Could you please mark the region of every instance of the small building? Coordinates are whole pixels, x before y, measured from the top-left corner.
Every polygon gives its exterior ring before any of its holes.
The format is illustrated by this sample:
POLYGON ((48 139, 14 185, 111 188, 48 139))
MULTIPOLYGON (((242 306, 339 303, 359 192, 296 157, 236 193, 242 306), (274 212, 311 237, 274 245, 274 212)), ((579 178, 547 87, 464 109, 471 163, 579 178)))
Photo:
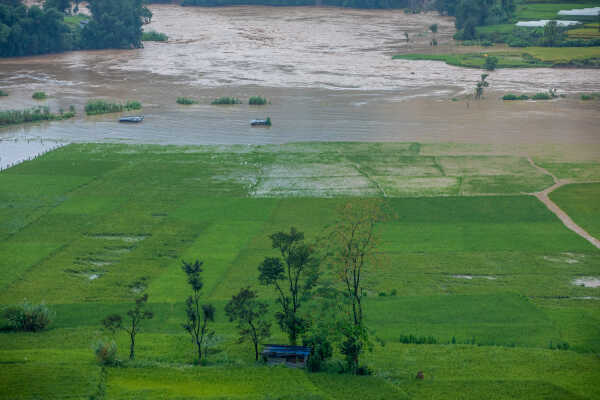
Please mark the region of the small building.
POLYGON ((274 344, 265 344, 262 353, 263 359, 270 365, 283 364, 289 367, 304 368, 311 353, 311 348, 303 346, 276 345, 274 344))

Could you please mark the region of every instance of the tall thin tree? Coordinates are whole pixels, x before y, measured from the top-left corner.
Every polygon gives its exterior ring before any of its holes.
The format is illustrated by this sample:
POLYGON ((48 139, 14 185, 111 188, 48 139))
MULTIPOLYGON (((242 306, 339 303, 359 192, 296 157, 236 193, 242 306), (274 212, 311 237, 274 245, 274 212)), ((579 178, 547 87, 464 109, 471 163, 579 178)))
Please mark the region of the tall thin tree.
POLYGON ((214 322, 215 310, 213 304, 201 304, 201 291, 203 287, 203 282, 200 275, 202 271, 203 262, 197 260, 191 264, 182 260, 182 270, 186 273, 188 283, 192 289, 192 293, 186 300, 186 321, 182 327, 189 333, 196 348, 199 362, 206 356, 206 347, 208 338, 214 335, 214 331, 209 329, 209 322, 214 322))

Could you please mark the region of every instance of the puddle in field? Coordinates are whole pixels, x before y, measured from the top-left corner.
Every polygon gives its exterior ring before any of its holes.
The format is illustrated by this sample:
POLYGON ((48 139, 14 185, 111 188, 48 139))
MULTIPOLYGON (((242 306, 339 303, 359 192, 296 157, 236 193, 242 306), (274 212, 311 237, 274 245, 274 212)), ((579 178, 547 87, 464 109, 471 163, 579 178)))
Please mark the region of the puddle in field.
POLYGON ((93 235, 92 237, 97 239, 110 240, 119 240, 128 243, 134 243, 139 242, 149 237, 151 235, 112 235, 108 234, 110 235, 93 235))
POLYGON ((583 278, 578 278, 573 280, 573 284, 579 286, 583 286, 587 288, 596 288, 600 287, 600 278, 596 277, 581 277, 583 278))
POLYGON ((580 300, 600 300, 600 297, 592 296, 583 296, 581 297, 573 297, 573 299, 580 300))
POLYGON ((452 275, 453 278, 470 280, 475 279, 480 279, 495 280, 498 278, 494 276, 480 275, 452 275))
POLYGON ((560 254, 559 256, 543 256, 543 259, 550 262, 557 263, 572 264, 576 264, 580 262, 585 258, 585 255, 581 254, 565 252, 560 254))

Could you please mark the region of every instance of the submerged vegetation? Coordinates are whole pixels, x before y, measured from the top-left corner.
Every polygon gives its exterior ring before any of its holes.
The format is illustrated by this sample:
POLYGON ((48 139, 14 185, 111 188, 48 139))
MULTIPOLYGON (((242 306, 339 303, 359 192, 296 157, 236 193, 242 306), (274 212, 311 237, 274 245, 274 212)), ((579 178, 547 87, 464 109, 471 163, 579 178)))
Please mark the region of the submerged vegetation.
POLYGON ((183 97, 178 97, 176 101, 177 104, 186 105, 191 105, 196 104, 199 102, 196 100, 191 98, 183 97))
POLYGON ((221 97, 213 100, 211 103, 213 105, 232 105, 241 104, 242 102, 238 98, 225 96, 226 97, 221 97))
POLYGON ((137 101, 128 101, 124 104, 118 103, 111 103, 104 100, 92 100, 88 101, 85 107, 85 111, 87 115, 94 115, 134 110, 138 110, 142 108, 141 102, 137 101))
POLYGON ((264 105, 268 103, 268 101, 266 98, 259 96, 253 96, 249 98, 248 104, 251 105, 264 105))
POLYGON ((38 100, 42 100, 47 98, 48 97, 46 93, 41 91, 33 93, 32 98, 38 100))
POLYGON ((0 111, 0 126, 25 123, 43 121, 62 120, 71 118, 75 116, 75 110, 72 105, 67 113, 61 110, 59 113, 52 113, 48 107, 39 107, 23 110, 12 110, 0 111))
POLYGON ((142 37, 142 41, 153 41, 164 42, 168 41, 168 37, 166 34, 157 32, 157 31, 152 30, 148 32, 143 32, 142 37))

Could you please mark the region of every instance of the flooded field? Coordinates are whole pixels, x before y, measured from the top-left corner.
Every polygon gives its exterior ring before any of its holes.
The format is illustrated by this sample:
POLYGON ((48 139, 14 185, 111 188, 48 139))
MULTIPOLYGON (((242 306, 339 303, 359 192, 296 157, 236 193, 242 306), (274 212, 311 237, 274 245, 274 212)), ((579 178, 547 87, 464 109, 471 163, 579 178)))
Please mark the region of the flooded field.
POLYGON ((324 8, 270 8, 266 7, 186 8, 175 6, 153 6, 154 20, 148 28, 170 35, 167 43, 146 42, 144 50, 76 52, 55 55, 0 60, 0 87, 12 94, 0 99, 0 109, 20 109, 37 105, 48 105, 55 110, 74 104, 80 114, 75 120, 0 129, 0 139, 37 138, 73 142, 105 142, 195 144, 239 143, 278 143, 300 141, 395 141, 497 143, 599 143, 600 107, 597 102, 582 103, 572 95, 578 92, 600 91, 600 71, 576 69, 522 69, 494 71, 489 77, 490 89, 485 100, 477 102, 455 101, 451 99, 471 92, 482 71, 449 66, 441 62, 392 60, 391 54, 428 48, 432 35, 427 28, 435 22, 440 26, 436 39, 444 46, 450 46, 454 29, 452 19, 432 14, 407 15, 401 10, 359 10, 324 8), (91 97, 118 100, 135 99, 144 103, 145 123, 135 126, 117 124, 117 114, 84 118, 82 108, 91 97), (524 102, 509 104, 498 100, 507 91, 533 93, 554 88, 572 97, 548 102, 524 102), (253 95, 267 96, 273 104, 260 108, 243 105, 231 107, 209 106, 211 99, 227 95, 235 96, 244 100, 253 95), (248 120, 270 116, 274 125, 269 129, 251 129, 248 120), (174 102, 178 96, 194 97, 200 104, 192 106, 179 106, 174 102), (41 103, 31 99, 31 93, 41 89, 51 96, 41 103))

